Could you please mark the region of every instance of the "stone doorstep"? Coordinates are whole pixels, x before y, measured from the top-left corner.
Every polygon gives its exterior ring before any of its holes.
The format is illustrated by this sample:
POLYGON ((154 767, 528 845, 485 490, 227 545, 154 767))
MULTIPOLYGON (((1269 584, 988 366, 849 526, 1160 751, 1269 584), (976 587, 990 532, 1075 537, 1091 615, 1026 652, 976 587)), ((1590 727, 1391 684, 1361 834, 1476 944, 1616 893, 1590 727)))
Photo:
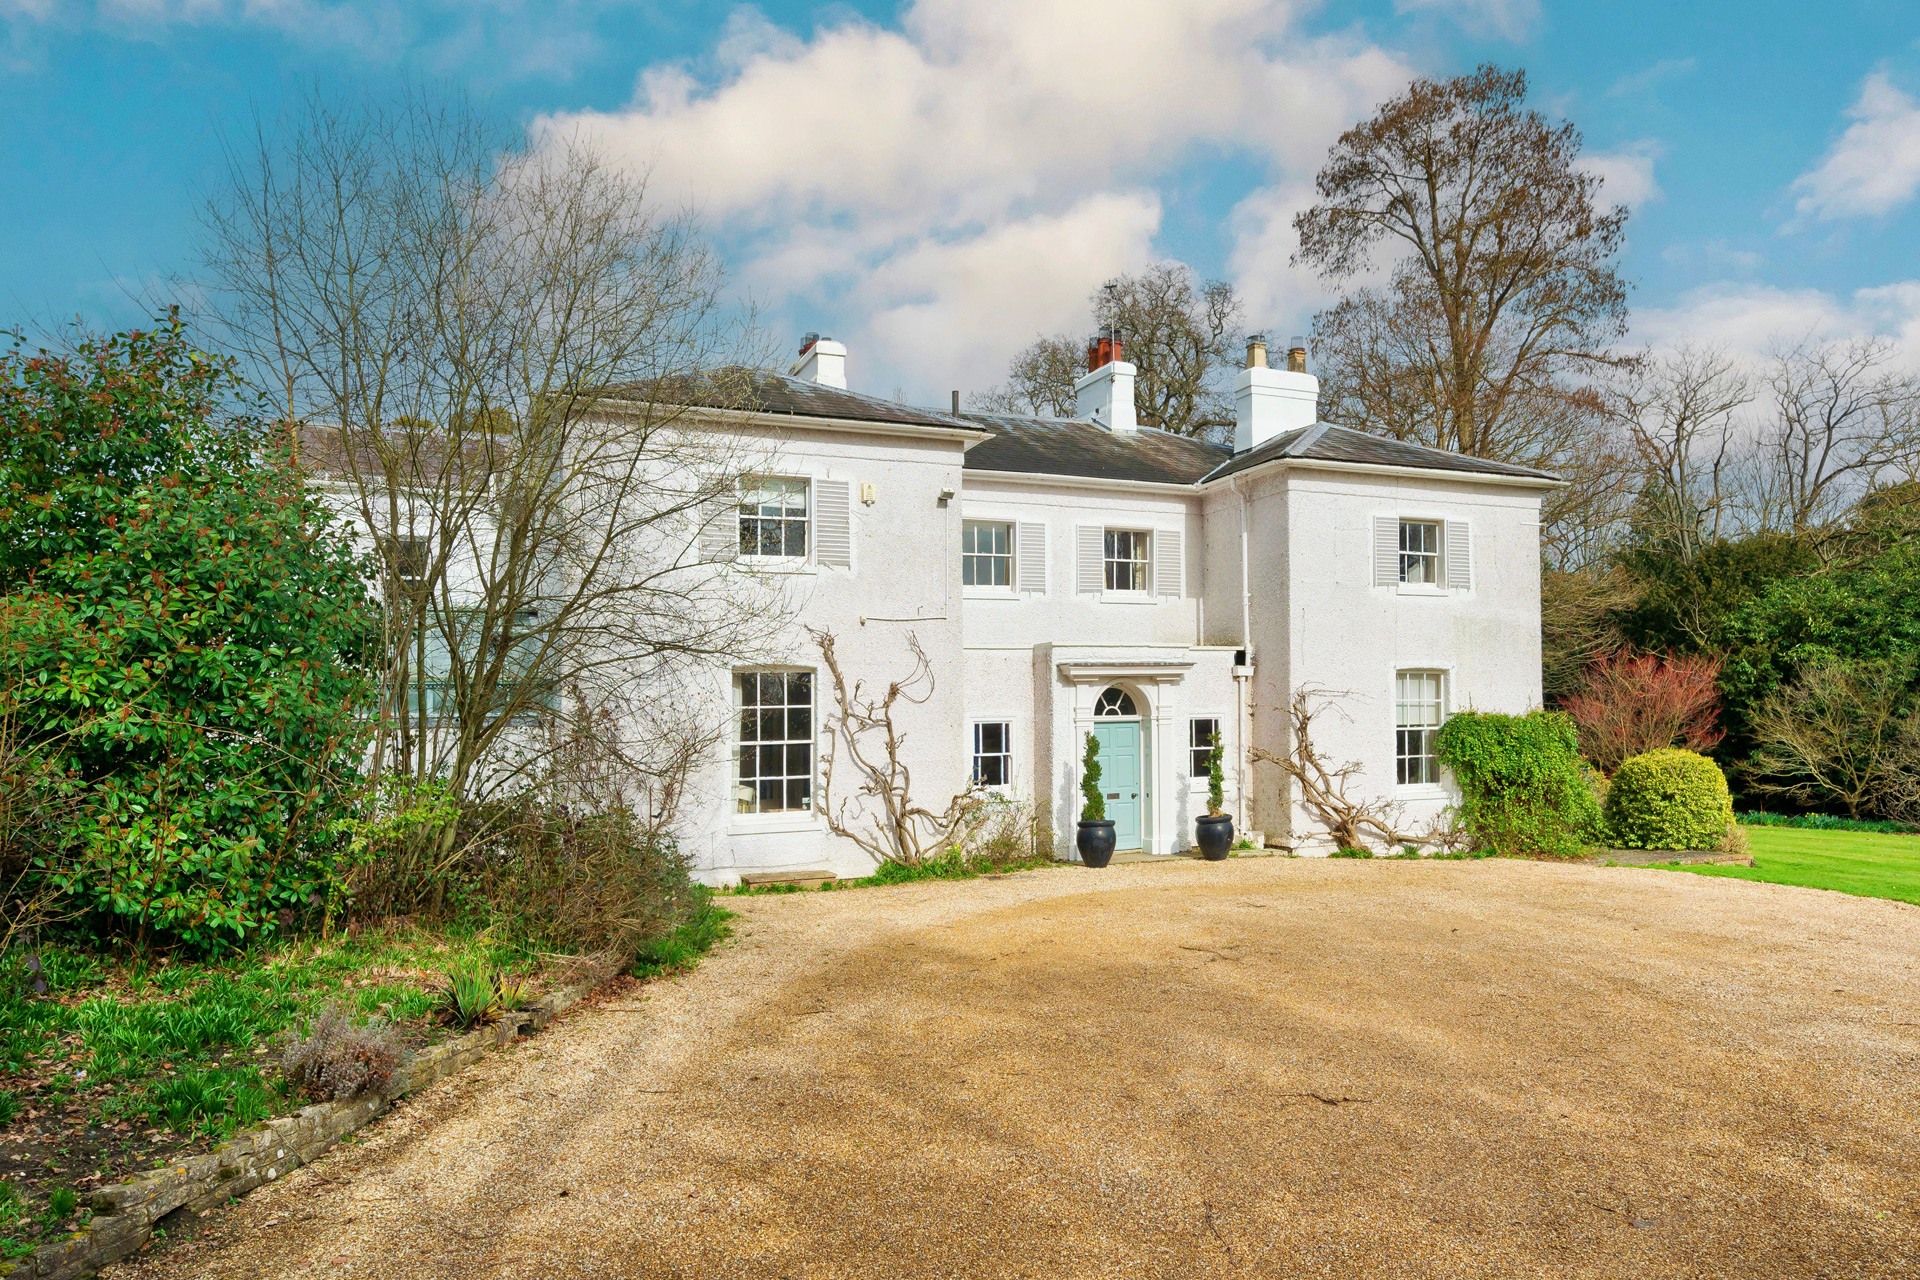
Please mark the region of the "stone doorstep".
POLYGON ((180 1208, 196 1215, 259 1187, 310 1161, 390 1108, 395 1099, 465 1069, 526 1030, 545 1029, 555 1017, 618 972, 618 967, 601 967, 579 981, 555 991, 527 1009, 508 1014, 493 1025, 418 1053, 384 1094, 310 1106, 241 1131, 215 1149, 96 1191, 88 1201, 96 1216, 86 1228, 10 1264, 0 1261, 0 1276, 8 1280, 76 1280, 137 1251, 147 1242, 157 1221, 180 1208))
POLYGON ((791 885, 807 888, 816 888, 825 883, 837 882, 837 875, 828 871, 804 870, 783 872, 743 873, 740 878, 742 888, 756 888, 783 885, 791 885))

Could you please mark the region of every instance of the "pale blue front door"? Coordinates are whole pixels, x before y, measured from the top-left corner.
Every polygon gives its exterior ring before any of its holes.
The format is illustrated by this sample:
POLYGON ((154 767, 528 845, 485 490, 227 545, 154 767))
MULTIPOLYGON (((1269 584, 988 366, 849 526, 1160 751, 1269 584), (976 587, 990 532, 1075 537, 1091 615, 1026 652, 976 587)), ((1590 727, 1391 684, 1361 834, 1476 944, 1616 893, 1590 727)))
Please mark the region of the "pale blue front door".
POLYGON ((1116 850, 1138 850, 1141 846, 1141 735, 1139 721, 1096 722, 1095 735, 1099 745, 1099 760, 1102 772, 1100 785, 1105 797, 1106 817, 1115 823, 1116 850))

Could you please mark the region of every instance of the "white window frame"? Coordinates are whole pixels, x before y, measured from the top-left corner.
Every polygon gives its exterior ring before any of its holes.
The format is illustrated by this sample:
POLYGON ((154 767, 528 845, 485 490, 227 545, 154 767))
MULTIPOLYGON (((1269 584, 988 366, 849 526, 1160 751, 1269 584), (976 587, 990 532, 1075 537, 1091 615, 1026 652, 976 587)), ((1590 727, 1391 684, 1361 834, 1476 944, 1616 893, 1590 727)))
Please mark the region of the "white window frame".
MULTIPOLYGON (((735 504, 735 542, 737 559, 744 564, 762 567, 800 567, 811 563, 815 547, 817 504, 813 481, 809 476, 766 474, 742 479, 735 504), (749 519, 769 519, 763 516, 748 516, 742 509, 754 486, 768 482, 799 485, 806 508, 800 519, 803 529, 804 548, 800 554, 782 553, 770 554, 740 549, 740 530, 742 521, 749 519)), ((793 517, 777 517, 785 522, 793 517)))
POLYGON ((1431 553, 1415 553, 1402 550, 1398 553, 1398 590, 1401 594, 1420 595, 1443 595, 1447 594, 1445 553, 1446 541, 1446 520, 1437 517, 1403 515, 1398 517, 1399 545, 1404 548, 1407 528, 1411 525, 1432 527, 1435 546, 1431 553), (1409 581, 1406 576, 1409 556, 1418 554, 1424 557, 1430 554, 1433 576, 1429 582, 1409 581))
POLYGON ((1152 602, 1154 586, 1153 554, 1155 545, 1154 532, 1151 528, 1107 526, 1102 529, 1102 599, 1132 602, 1152 602), (1141 569, 1140 578, 1143 585, 1137 588, 1116 588, 1110 585, 1112 578, 1111 567, 1118 564, 1138 565, 1141 569), (1135 546, 1133 556, 1126 560, 1120 560, 1109 554, 1111 541, 1115 534, 1123 534, 1142 541, 1135 546))
MULTIPOLYGON (((819 796, 819 728, 818 724, 819 672, 812 668, 790 667, 752 667, 735 669, 730 675, 730 699, 732 706, 732 727, 728 737, 730 784, 734 791, 728 813, 733 824, 752 828, 796 824, 813 825, 819 796), (791 723, 782 726, 783 737, 769 741, 756 735, 750 744, 745 734, 743 716, 746 709, 742 694, 742 677, 767 675, 809 675, 808 732, 804 738, 790 736, 791 723), (742 809, 740 790, 746 783, 742 776, 742 752, 750 745, 759 747, 770 743, 784 749, 805 745, 807 752, 807 805, 803 808, 759 809, 759 784, 763 776, 756 763, 754 809, 742 809)), ((785 803, 785 784, 804 776, 786 771, 788 761, 782 761, 781 778, 785 803)), ((799 705, 790 701, 781 703, 782 711, 790 711, 799 705)))
POLYGON ((1401 782, 1401 760, 1409 758, 1401 753, 1401 732, 1421 729, 1436 735, 1449 717, 1452 686, 1452 671, 1444 666, 1430 665, 1414 665, 1395 668, 1389 700, 1393 711, 1393 765, 1395 793, 1403 797, 1436 797, 1445 795, 1445 788, 1437 755, 1424 755, 1420 758, 1432 760, 1433 781, 1401 782), (1438 685, 1438 724, 1430 726, 1403 726, 1401 714, 1401 679, 1415 676, 1434 678, 1438 685))
POLYGON ((1018 564, 1017 521, 1004 517, 964 516, 962 522, 962 587, 966 595, 978 597, 1013 597, 1019 591, 1018 564), (1003 585, 969 584, 965 582, 966 562, 971 556, 1006 560, 1008 582, 1003 585), (967 532, 982 526, 996 526, 1006 529, 1006 554, 967 552, 966 545, 967 532))
MULTIPOLYGON (((1201 749, 1193 745, 1193 731, 1196 724, 1203 721, 1212 721, 1224 745, 1227 740, 1225 729, 1228 717, 1219 713, 1191 714, 1188 718, 1188 739, 1186 755, 1189 772, 1190 790, 1205 791, 1210 781, 1203 767, 1196 770, 1194 756, 1201 749)), ((1223 755, 1223 773, 1225 763, 1223 755)))
POLYGON ((1012 717, 985 717, 970 723, 969 777, 974 784, 993 794, 1008 794, 1014 789, 1015 777, 1014 724, 1012 717), (978 781, 978 765, 983 756, 995 756, 1004 759, 1004 782, 991 784, 978 781), (1003 750, 999 752, 981 752, 982 730, 991 726, 1001 728, 1003 750))

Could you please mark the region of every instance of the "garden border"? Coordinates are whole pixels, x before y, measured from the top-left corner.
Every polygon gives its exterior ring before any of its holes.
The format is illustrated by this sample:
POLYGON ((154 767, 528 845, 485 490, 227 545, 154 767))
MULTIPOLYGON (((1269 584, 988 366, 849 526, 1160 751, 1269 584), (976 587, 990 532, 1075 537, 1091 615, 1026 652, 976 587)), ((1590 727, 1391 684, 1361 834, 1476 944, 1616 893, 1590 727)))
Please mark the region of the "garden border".
POLYGON ((95 1191, 87 1201, 95 1216, 87 1226, 12 1263, 0 1262, 0 1276, 10 1280, 78 1280, 141 1249, 164 1217, 180 1210, 196 1215, 249 1192, 312 1160, 389 1109, 397 1098, 460 1072, 528 1030, 538 1031, 627 966, 602 959, 591 966, 586 976, 533 1002, 526 1009, 505 1013, 494 1025, 419 1052, 383 1092, 344 1101, 318 1103, 244 1129, 212 1150, 95 1191))

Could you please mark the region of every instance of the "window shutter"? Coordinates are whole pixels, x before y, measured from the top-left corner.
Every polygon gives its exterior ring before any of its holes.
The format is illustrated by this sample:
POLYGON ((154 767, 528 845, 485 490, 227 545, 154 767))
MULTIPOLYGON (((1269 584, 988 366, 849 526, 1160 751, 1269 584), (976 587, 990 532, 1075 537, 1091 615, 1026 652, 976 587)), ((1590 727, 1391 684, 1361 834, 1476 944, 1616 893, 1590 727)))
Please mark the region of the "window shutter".
POLYGON ((1047 526, 1043 523, 1022 523, 1017 524, 1016 535, 1018 557, 1017 572, 1017 586, 1020 591, 1043 594, 1047 591, 1047 526))
POLYGON ((1379 516, 1374 519, 1374 586, 1393 586, 1399 582, 1399 521, 1397 517, 1379 516))
POLYGON ((1184 571, 1183 530, 1153 532, 1155 587, 1159 596, 1181 597, 1184 593, 1184 571))
POLYGON ((698 541, 699 556, 704 561, 721 561, 734 559, 738 552, 740 535, 737 503, 717 501, 705 511, 708 518, 701 528, 698 541))
POLYGON ((1462 590, 1471 590, 1471 541, 1469 524, 1461 521, 1447 521, 1444 526, 1446 583, 1449 589, 1462 590))
POLYGON ((1078 592, 1100 593, 1104 586, 1104 526, 1083 526, 1078 527, 1077 588, 1078 592))
POLYGON ((851 568, 850 482, 823 479, 814 481, 815 513, 815 544, 816 562, 822 565, 846 568, 851 568))

